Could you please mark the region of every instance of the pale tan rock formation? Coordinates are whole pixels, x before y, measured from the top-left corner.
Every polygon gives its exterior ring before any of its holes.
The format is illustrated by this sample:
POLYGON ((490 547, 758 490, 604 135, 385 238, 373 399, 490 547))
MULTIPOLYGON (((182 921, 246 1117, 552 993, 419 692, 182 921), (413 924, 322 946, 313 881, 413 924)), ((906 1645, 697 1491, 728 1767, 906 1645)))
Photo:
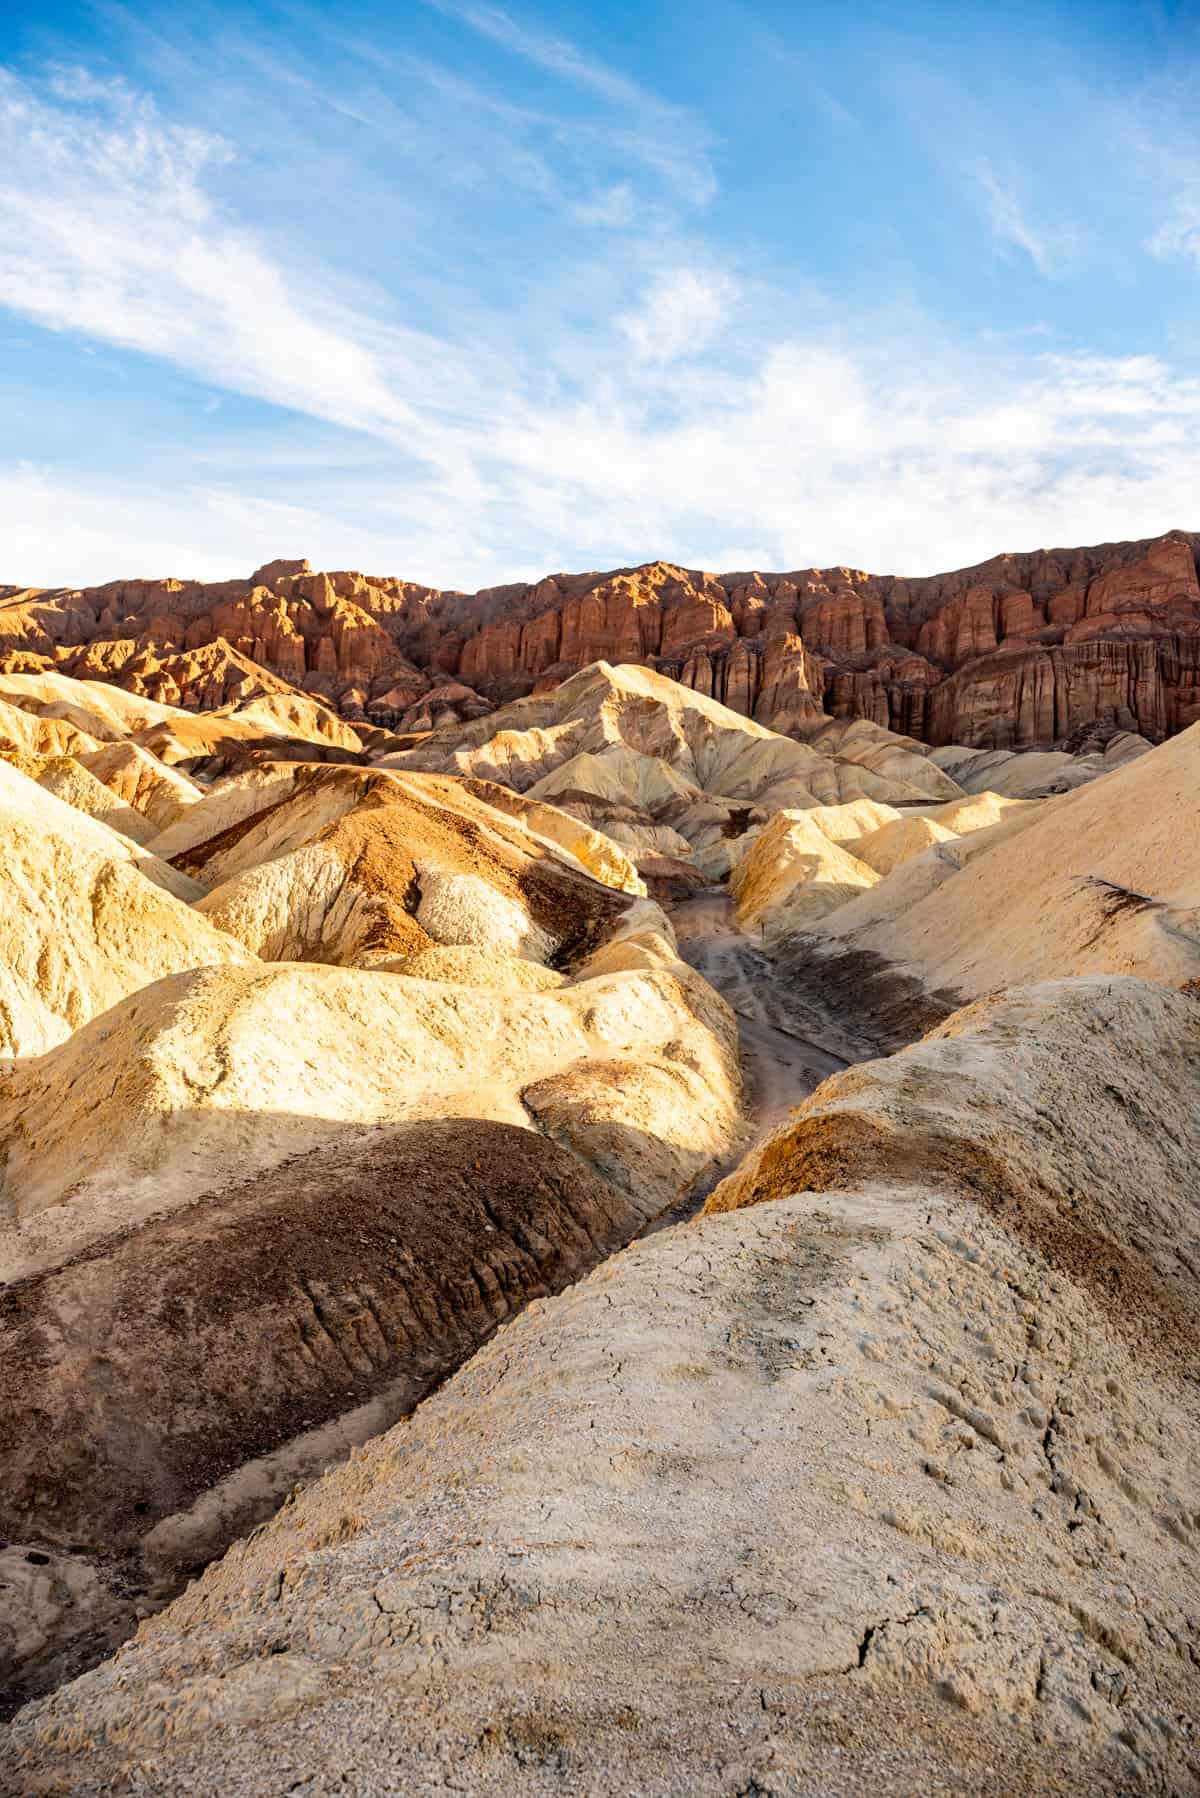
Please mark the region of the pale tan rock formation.
POLYGON ((816 955, 875 957, 915 978, 924 988, 969 997, 1031 980, 1105 972, 1129 973, 1178 985, 1200 975, 1200 838, 1195 829, 1197 772, 1200 767, 1200 730, 1195 727, 1094 783, 1038 805, 1006 811, 1000 823, 936 848, 899 868, 869 894, 823 920, 816 955))
POLYGON ((41 715, 0 699, 0 751, 8 755, 46 756, 75 755, 95 750, 97 746, 96 739, 65 719, 41 715))
POLYGON ((472 724, 436 733, 414 748, 384 756, 381 765, 487 778, 568 810, 614 839, 648 873, 665 859, 695 868, 706 881, 727 875, 734 852, 730 845, 780 810, 844 804, 859 799, 924 803, 960 797, 963 789, 919 751, 863 725, 849 758, 780 736, 712 700, 644 668, 599 663, 551 691, 517 701, 472 724))
POLYGON ((957 835, 966 835, 995 825, 1022 812, 1029 813, 1037 801, 1015 799, 986 789, 960 800, 922 810, 922 815, 957 835))
POLYGON ((112 790, 72 756, 38 757, 11 751, 0 754, 7 763, 74 808, 96 819, 129 840, 145 847, 158 833, 149 820, 115 795, 112 790))
POLYGON ((388 963, 391 971, 409 978, 486 988, 509 993, 550 991, 565 984, 566 976, 540 963, 495 949, 466 945, 449 946, 434 945, 388 963))
POLYGON ((1076 754, 1065 750, 1015 752, 1004 750, 972 751, 958 745, 932 751, 930 759, 950 775, 969 794, 992 791, 1008 797, 1035 799, 1074 789, 1145 753, 1152 745, 1144 738, 1123 731, 1110 736, 1104 748, 1076 754))
POLYGON ((855 841, 853 851, 856 858, 864 862, 881 876, 891 873, 893 869, 939 843, 953 840, 958 833, 932 818, 913 816, 894 820, 855 841))
POLYGON ((1191 1790, 1199 1774, 1194 1726, 1200 1426, 1194 1383, 1200 1015, 1196 1000, 1152 983, 1105 977, 1038 986, 971 1008, 926 1043, 834 1079, 721 1190, 708 1217, 634 1244, 569 1292, 526 1309, 415 1414, 305 1492, 207 1572, 112 1661, 23 1713, 3 1750, 14 1776, 45 1790, 247 1794, 339 1778, 346 1789, 497 1789, 530 1798, 553 1791, 728 1792, 1031 1794, 1191 1790))
POLYGON ((613 833, 593 829, 562 808, 536 800, 530 794, 518 794, 493 782, 470 779, 463 781, 464 788, 496 811, 515 819, 537 839, 565 850, 589 873, 604 884, 634 896, 645 897, 645 886, 632 859, 621 852, 613 833))
MULTIPOLYGON (((78 754, 109 744, 142 747, 162 764, 198 770, 209 777, 267 760, 292 759, 362 761, 364 739, 327 705, 290 690, 262 695, 249 702, 198 713, 133 694, 98 679, 76 680, 48 668, 37 672, 0 672, 0 701, 36 719, 42 735, 52 724, 60 735, 49 747, 55 752, 78 754)), ((21 735, 9 732, 17 747, 37 753, 28 730, 21 735)), ((4 735, 4 714, 0 716, 0 738, 4 735)))
POLYGON ((176 821, 202 797, 202 789, 178 769, 169 768, 140 745, 127 741, 78 754, 76 760, 123 801, 142 815, 158 835, 176 821))
MULTIPOLYGON (((174 864, 210 888, 198 909, 265 959, 366 965, 434 942, 495 947, 542 961, 574 958, 609 930, 641 885, 618 852, 598 856, 570 819, 559 842, 482 800, 460 782, 437 776, 340 768, 300 767, 282 770, 281 778, 216 791, 155 846, 172 849, 174 864), (265 800, 257 810, 222 829, 228 801, 265 800), (180 850, 180 834, 197 835, 207 808, 216 808, 215 833, 180 850), (595 869, 621 882, 611 886, 592 876, 595 869)), ((537 819, 546 832, 552 807, 541 807, 537 819)))
POLYGON ((810 812, 810 820, 831 841, 840 845, 847 846, 904 815, 894 807, 871 799, 859 798, 835 805, 821 805, 810 812))
POLYGON ((60 1043, 98 1013, 165 975, 207 964, 246 964, 254 959, 244 947, 195 912, 188 901, 200 891, 195 884, 127 838, 52 794, 0 759, 0 825, 5 850, 0 858, 0 925, 4 946, 0 962, 0 1057, 35 1055, 60 1043))
POLYGON ((879 879, 877 870, 825 834, 810 812, 777 811, 734 866, 730 879, 739 924, 747 930, 760 932, 765 945, 774 946, 781 938, 812 926, 879 879))
MULTIPOLYGON (((697 590, 625 579, 557 595, 580 644, 672 656, 706 632, 710 687, 728 686, 743 625, 761 639, 796 740, 644 666, 593 666, 565 682, 561 633, 527 656, 497 597, 487 652, 546 687, 484 717, 428 688, 432 733, 417 744, 335 716, 306 613, 347 621, 309 570, 281 564, 258 572, 322 683, 301 694, 282 677, 198 717, 137 693, 22 665, 4 675, 19 733, 51 731, 52 759, 13 739, 0 766, 11 1047, 0 1096, 0 1663, 25 1695, 70 1677, 308 1477, 370 1443, 142 1630, 121 1660, 24 1715, 0 1759, 21 1790, 257 1793, 343 1779, 350 1789, 734 1791, 1187 1790, 1187 1659, 1198 1652, 1188 1550, 1200 1500, 1179 1474, 1198 1458, 1193 1358, 1197 1019, 1200 944, 1190 831, 1200 725, 1159 749, 1102 722, 1047 758, 930 747, 876 719, 819 716, 817 653, 883 666, 890 620, 879 594, 697 590), (1078 977, 988 998, 895 1059, 840 1074, 718 1188, 704 1220, 661 1231, 558 1300, 547 1300, 641 1230, 687 1213, 739 1149, 866 1042, 907 1041, 966 994, 1065 972, 1078 977), (745 1104, 732 1012, 686 962, 647 890, 684 895, 728 872, 743 932, 714 892, 678 914, 685 947, 747 1017, 745 1104), (399 1433, 377 1437, 475 1354, 399 1433), (863 1031, 827 1001, 851 990, 863 1031)), ((247 652, 195 643, 171 652, 223 682, 247 652)), ((371 636, 345 626, 365 719, 372 716, 371 636)), ((953 640, 986 657, 988 605, 971 594, 953 640)), ((753 709, 749 652, 735 697, 753 709)))
POLYGON ((681 1196, 728 1149, 739 1114, 735 1027, 728 1009, 676 955, 658 909, 598 887, 626 914, 615 935, 625 965, 584 962, 570 978, 490 949, 435 949, 367 971, 300 964, 202 969, 149 985, 51 1053, 16 1063, 0 1093, 7 1228, 0 1230, 0 1273, 10 1297, 1 1320, 0 1441, 8 1470, 0 1530, 35 1541, 53 1580, 24 1615, 0 1592, 0 1665, 20 1683, 63 1677, 75 1656, 128 1632, 137 1595, 171 1590, 182 1574, 267 1514, 291 1486, 395 1419, 527 1298, 563 1285, 681 1196), (60 1346, 32 1385, 29 1357, 52 1338, 60 1346), (100 1093, 87 1075, 104 1067, 100 1093))
MULTIPOLYGON (((733 1030, 721 1002, 684 966, 669 958, 639 972, 606 975, 524 998, 375 972, 300 964, 209 967, 178 975, 113 1007, 61 1046, 14 1069, 0 1097, 0 1120, 9 1148, 4 1191, 14 1219, 22 1225, 55 1205, 73 1214, 55 1221, 57 1237, 102 1234, 165 1206, 176 1207, 219 1185, 372 1125, 418 1115, 491 1115, 499 1121, 529 1122, 517 1094, 532 1081, 584 1060, 679 1058, 678 1090, 703 1107, 706 1078, 712 1090, 712 1128, 689 1120, 690 1142, 679 1144, 679 1158, 695 1172, 719 1148, 735 1085, 729 1062, 733 1030), (78 1083, 83 1072, 100 1061, 108 1071, 108 1086, 84 1099, 78 1083)), ((43 1254, 36 1230, 6 1244, 8 1269, 43 1254)))
POLYGON ((855 763, 877 775, 891 787, 899 800, 952 801, 961 795, 962 789, 919 744, 864 719, 832 721, 806 737, 811 746, 844 762, 855 763))
POLYGON ((0 672, 0 699, 37 717, 62 720, 92 739, 86 747, 94 747, 97 743, 120 741, 138 732, 177 722, 187 729, 193 722, 191 714, 172 706, 150 701, 100 681, 78 681, 49 669, 38 672, 0 672))

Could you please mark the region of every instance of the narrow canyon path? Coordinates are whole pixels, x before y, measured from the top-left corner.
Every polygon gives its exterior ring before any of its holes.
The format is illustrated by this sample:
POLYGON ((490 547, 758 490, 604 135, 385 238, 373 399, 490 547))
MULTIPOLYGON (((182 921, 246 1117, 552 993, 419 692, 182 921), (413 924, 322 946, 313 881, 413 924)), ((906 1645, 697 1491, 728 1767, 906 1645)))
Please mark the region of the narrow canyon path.
POLYGON ((847 1034, 844 1021, 831 1016, 793 979, 789 979, 736 922, 733 899, 726 887, 715 887, 671 910, 681 956, 725 998, 737 1016, 746 1121, 728 1157, 685 1198, 647 1226, 643 1234, 650 1234, 693 1215, 716 1184, 762 1138, 786 1119, 790 1111, 830 1075, 878 1052, 868 1041, 847 1034))

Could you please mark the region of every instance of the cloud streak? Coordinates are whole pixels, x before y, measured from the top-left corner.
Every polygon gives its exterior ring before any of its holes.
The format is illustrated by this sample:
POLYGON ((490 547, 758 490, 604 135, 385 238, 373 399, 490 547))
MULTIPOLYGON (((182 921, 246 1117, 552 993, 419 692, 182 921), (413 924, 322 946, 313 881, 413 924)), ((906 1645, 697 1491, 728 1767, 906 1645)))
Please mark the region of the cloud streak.
POLYGON ((984 161, 978 166, 977 179, 983 196, 991 237, 1002 255, 1010 255, 1014 250, 1027 257, 1040 276, 1049 279, 1059 279, 1075 261, 1079 247, 1078 234, 1073 228, 1060 226, 1053 229, 1034 224, 1014 178, 1003 180, 989 162, 984 161))
POLYGON ((709 134, 687 109, 665 101, 603 63, 587 56, 568 40, 525 26, 502 7, 473 0, 422 0, 425 4, 555 78, 584 91, 627 119, 622 142, 643 160, 658 169, 690 204, 702 204, 711 198, 717 187, 709 155, 709 134))
POLYGON ((158 357, 222 385, 339 423, 396 433, 412 424, 414 415, 385 376, 363 320, 338 320, 296 297, 296 288, 250 233, 223 220, 204 189, 204 174, 233 154, 221 138, 165 124, 152 106, 118 86, 101 90, 73 85, 54 105, 0 70, 0 290, 13 310, 55 331, 69 330, 158 357), (87 111, 68 103, 80 97, 93 102, 87 111))

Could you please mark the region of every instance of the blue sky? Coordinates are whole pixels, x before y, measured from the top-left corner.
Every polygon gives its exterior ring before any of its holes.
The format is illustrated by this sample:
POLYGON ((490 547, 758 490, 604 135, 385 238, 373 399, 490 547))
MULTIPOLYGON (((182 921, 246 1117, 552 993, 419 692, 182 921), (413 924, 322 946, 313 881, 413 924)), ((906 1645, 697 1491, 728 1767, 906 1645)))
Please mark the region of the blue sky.
POLYGON ((432 0, 160 5, 155 0, 6 0, 0 37, 0 581, 50 585, 141 575, 234 576, 277 554, 463 587, 662 557, 715 569, 843 564, 917 575, 1010 549, 1100 541, 1200 523, 1200 7, 1148 0, 1076 4, 784 4, 779 0, 610 0, 581 4, 432 0))

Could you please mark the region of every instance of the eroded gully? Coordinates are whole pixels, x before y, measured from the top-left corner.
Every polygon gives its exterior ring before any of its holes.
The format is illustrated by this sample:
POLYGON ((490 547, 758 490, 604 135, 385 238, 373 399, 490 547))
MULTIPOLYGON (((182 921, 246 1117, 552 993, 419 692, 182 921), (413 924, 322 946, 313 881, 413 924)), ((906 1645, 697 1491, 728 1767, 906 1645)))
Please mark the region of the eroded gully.
POLYGON ((726 888, 714 888, 674 907, 671 914, 681 955, 730 1005, 737 1017, 744 1092, 744 1121, 729 1156, 683 1199, 647 1226, 643 1234, 653 1233, 695 1213, 718 1181, 764 1136, 777 1127, 803 1099, 832 1074, 877 1052, 869 1043, 847 1034, 844 1026, 784 975, 753 939, 736 924, 732 897, 726 888))

